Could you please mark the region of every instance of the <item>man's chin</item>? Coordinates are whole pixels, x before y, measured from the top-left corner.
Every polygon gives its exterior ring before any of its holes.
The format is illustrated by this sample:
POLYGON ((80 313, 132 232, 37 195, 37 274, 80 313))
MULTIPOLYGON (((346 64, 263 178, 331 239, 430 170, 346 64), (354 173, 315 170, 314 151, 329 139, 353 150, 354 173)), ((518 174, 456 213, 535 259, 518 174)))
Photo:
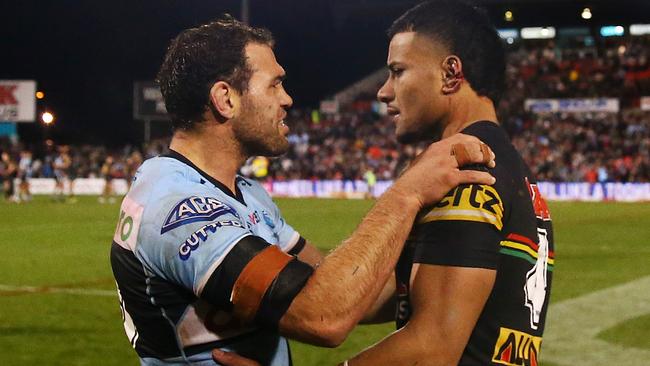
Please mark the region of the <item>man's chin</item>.
POLYGON ((279 147, 272 149, 269 150, 269 153, 265 156, 270 157, 277 157, 285 154, 288 150, 288 146, 286 147, 279 147))
POLYGON ((425 139, 425 135, 424 137, 421 133, 415 132, 401 132, 396 135, 396 138, 399 143, 404 144, 411 144, 419 142, 425 139))
POLYGON ((404 144, 413 144, 425 141, 433 142, 438 141, 441 139, 442 134, 438 124, 432 124, 427 126, 420 126, 417 130, 409 131, 401 131, 397 128, 396 134, 396 138, 399 143, 404 144))
POLYGON ((249 151, 248 156, 255 156, 276 157, 285 154, 289 148, 289 144, 286 139, 283 141, 279 141, 273 144, 252 144, 248 145, 249 151))

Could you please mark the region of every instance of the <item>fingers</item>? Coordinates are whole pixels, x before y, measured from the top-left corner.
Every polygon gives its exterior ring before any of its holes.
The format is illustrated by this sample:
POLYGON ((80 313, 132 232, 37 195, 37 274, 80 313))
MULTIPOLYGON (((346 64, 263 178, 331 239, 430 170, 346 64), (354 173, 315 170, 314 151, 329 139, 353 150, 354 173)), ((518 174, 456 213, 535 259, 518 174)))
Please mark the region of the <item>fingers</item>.
POLYGON ((458 178, 459 184, 471 183, 475 184, 479 184, 492 185, 497 181, 493 176, 486 172, 483 172, 471 170, 463 170, 458 172, 458 178))
POLYGON ((452 144, 451 153, 455 158, 459 167, 461 167, 470 164, 483 164, 491 168, 495 167, 495 156, 491 149, 485 144, 481 142, 465 142, 461 143, 452 144))
POLYGON ((447 140, 452 144, 462 143, 473 144, 478 144, 482 142, 480 139, 474 136, 461 133, 457 133, 443 140, 447 140))
POLYGON ((483 157, 484 165, 485 163, 488 167, 493 168, 496 166, 495 159, 495 155, 487 144, 481 143, 480 147, 481 153, 483 157))
POLYGON ((259 362, 241 356, 236 353, 229 352, 225 352, 217 348, 212 350, 212 357, 214 361, 224 366, 260 366, 259 362))

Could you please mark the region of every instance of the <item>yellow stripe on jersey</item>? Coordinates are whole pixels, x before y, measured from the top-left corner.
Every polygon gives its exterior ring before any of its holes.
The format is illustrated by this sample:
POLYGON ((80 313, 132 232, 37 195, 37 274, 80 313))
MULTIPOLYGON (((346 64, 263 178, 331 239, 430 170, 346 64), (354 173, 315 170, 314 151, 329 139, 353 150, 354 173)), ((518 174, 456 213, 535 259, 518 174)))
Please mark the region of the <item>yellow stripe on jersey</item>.
POLYGON ((504 210, 502 201, 498 193, 493 187, 485 185, 462 185, 453 190, 427 213, 419 218, 418 224, 434 221, 470 221, 481 222, 494 225, 500 231, 503 226, 502 220, 504 210))
MULTIPOLYGON (((539 258, 538 257, 538 253, 530 247, 524 244, 519 243, 511 241, 501 241, 500 244, 502 247, 506 247, 522 251, 526 253, 535 259, 539 258)), ((548 264, 553 265, 554 265, 554 258, 549 257, 548 260, 548 264)))

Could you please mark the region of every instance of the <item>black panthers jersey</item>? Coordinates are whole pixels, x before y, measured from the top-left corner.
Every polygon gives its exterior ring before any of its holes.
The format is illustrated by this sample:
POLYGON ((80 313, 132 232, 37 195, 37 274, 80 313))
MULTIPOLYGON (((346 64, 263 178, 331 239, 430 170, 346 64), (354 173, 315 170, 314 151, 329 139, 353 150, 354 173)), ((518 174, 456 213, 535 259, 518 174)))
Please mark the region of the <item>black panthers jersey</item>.
POLYGON ((468 126, 462 133, 478 137, 495 152, 497 165, 488 171, 496 177, 496 185, 462 185, 451 191, 436 205, 422 211, 418 217, 396 268, 398 299, 396 319, 398 328, 403 327, 410 318, 409 281, 412 263, 493 269, 497 271, 495 284, 473 331, 460 361, 459 365, 537 365, 550 293, 555 257, 550 213, 527 166, 510 142, 504 130, 493 122, 481 121, 468 126))

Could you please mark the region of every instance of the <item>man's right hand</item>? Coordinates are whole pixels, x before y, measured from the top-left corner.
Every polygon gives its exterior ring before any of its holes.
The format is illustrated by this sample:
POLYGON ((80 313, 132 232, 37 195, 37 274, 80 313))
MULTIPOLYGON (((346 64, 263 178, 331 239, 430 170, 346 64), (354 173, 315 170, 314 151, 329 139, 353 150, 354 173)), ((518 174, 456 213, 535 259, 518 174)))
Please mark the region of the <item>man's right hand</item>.
POLYGON ((460 170, 459 168, 465 165, 478 164, 483 164, 492 169, 495 165, 495 154, 476 137, 462 134, 456 134, 431 145, 417 157, 393 185, 393 189, 397 190, 410 197, 416 198, 422 207, 439 202, 449 191, 460 184, 471 183, 492 185, 497 180, 488 173, 472 170, 460 170), (462 158, 458 155, 453 155, 451 150, 462 150, 463 146, 466 152, 462 158), (483 155, 486 150, 488 156, 483 155))
POLYGON ((212 359, 217 363, 224 366, 261 366, 257 361, 241 356, 234 352, 225 352, 218 348, 217 348, 212 351, 212 359))

